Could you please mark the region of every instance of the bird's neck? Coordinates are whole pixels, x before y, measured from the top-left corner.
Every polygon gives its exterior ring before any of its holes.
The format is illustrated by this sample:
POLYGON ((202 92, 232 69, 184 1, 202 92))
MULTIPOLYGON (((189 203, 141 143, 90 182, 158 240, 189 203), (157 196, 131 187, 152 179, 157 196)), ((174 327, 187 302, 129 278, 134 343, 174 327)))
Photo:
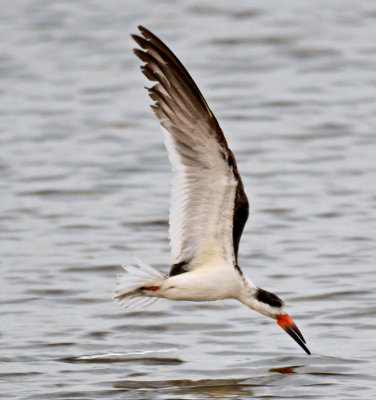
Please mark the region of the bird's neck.
POLYGON ((243 278, 243 286, 240 292, 240 297, 237 299, 248 307, 260 313, 269 317, 274 318, 273 312, 268 304, 266 304, 259 300, 257 295, 259 288, 250 280, 246 277, 243 278))
POLYGON ((252 281, 245 276, 244 277, 243 275, 241 291, 240 289, 239 294, 238 300, 250 308, 255 309, 255 301, 257 301, 255 296, 258 288, 252 281))

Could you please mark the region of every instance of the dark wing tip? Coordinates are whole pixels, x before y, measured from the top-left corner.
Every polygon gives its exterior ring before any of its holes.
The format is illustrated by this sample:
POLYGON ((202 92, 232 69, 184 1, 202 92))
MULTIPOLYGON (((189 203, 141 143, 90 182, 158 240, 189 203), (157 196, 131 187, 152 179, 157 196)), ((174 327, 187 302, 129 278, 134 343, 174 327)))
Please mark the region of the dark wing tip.
POLYGON ((146 62, 148 62, 148 59, 146 53, 144 51, 137 48, 134 48, 133 51, 135 55, 143 61, 146 62))
POLYGON ((140 25, 138 27, 139 31, 143 34, 144 37, 147 37, 151 39, 154 38, 156 38, 154 34, 146 28, 144 26, 140 25))
POLYGON ((141 37, 136 34, 130 34, 131 38, 137 42, 139 41, 136 39, 141 37))
POLYGON ((151 39, 156 38, 150 31, 141 25, 139 25, 138 28, 141 33, 142 36, 138 35, 140 34, 135 34, 131 33, 130 36, 133 38, 131 39, 135 40, 141 47, 146 48, 144 47, 148 40, 146 39, 151 39))
POLYGON ((138 35, 134 34, 131 35, 131 36, 134 41, 135 39, 135 41, 138 45, 144 49, 147 49, 148 47, 148 41, 142 37, 138 35))
POLYGON ((148 29, 141 25, 139 25, 138 28, 141 33, 143 37, 149 41, 155 41, 163 44, 163 42, 149 30, 148 29))

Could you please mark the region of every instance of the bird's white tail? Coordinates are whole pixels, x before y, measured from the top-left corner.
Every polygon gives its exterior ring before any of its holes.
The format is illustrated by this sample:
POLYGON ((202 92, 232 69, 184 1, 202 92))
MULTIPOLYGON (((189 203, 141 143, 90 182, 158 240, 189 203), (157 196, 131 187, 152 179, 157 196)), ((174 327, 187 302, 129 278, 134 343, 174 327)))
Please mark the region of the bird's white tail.
POLYGON ((163 274, 135 257, 134 258, 136 265, 122 265, 126 272, 125 274, 119 274, 113 294, 114 300, 120 304, 124 308, 138 308, 146 306, 159 300, 157 290, 163 283, 166 278, 163 274), (150 287, 150 291, 146 289, 150 287))

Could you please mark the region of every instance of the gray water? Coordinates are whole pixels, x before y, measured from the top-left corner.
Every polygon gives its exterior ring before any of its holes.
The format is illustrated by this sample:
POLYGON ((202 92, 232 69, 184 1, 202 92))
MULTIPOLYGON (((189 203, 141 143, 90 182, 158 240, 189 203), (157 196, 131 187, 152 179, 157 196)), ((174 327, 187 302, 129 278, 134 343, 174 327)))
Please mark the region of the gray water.
POLYGON ((283 399, 368 399, 376 397, 376 343, 375 339, 376 145, 376 6, 374 1, 179 1, 26 1, 0 2, 0 245, 1 257, 0 358, 0 397, 6 399, 283 399), (170 170, 157 121, 152 115, 130 36, 141 22, 167 41, 193 75, 220 122, 238 162, 251 206, 251 214, 240 245, 240 264, 247 275, 261 287, 280 294, 306 339, 313 356, 307 356, 274 322, 231 300, 214 303, 162 302, 158 307, 136 312, 124 311, 110 299, 115 277, 134 254, 163 271, 169 270, 168 213, 170 170))

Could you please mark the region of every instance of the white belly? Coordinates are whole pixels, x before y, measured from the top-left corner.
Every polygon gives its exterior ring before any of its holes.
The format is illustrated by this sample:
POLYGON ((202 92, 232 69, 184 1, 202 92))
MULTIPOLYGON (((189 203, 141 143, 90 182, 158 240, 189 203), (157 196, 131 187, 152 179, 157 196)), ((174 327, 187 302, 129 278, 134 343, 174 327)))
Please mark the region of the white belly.
POLYGON ((174 300, 205 301, 210 301, 236 297, 236 294, 239 293, 241 282, 241 277, 234 267, 215 267, 199 268, 189 272, 184 273, 171 277, 166 280, 158 294, 162 297, 174 300))

